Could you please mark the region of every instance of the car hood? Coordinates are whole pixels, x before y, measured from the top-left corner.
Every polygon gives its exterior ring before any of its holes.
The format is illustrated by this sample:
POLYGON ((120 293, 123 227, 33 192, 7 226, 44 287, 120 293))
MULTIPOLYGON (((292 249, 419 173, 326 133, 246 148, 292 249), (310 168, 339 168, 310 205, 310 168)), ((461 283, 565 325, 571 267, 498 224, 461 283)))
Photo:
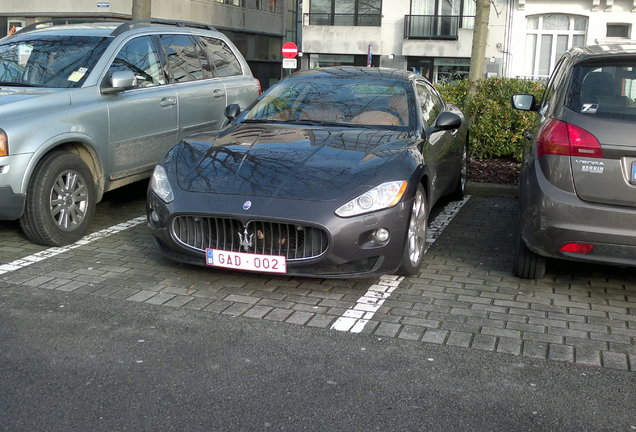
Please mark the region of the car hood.
POLYGON ((64 109, 71 104, 69 89, 22 88, 18 87, 3 87, 0 87, 0 116, 3 128, 10 128, 12 124, 23 125, 31 117, 41 117, 43 113, 48 114, 57 110, 64 109))
POLYGON ((200 135, 191 137, 181 142, 174 153, 178 185, 186 191, 312 200, 332 200, 348 192, 374 186, 388 180, 407 179, 413 171, 412 158, 398 156, 413 151, 415 140, 406 133, 397 131, 341 128, 310 128, 276 125, 249 125, 243 124, 225 131, 218 135, 200 135))
POLYGON ((23 101, 37 97, 39 97, 50 94, 54 92, 58 92, 61 90, 57 89, 30 88, 4 87, 0 87, 0 105, 10 104, 23 101))

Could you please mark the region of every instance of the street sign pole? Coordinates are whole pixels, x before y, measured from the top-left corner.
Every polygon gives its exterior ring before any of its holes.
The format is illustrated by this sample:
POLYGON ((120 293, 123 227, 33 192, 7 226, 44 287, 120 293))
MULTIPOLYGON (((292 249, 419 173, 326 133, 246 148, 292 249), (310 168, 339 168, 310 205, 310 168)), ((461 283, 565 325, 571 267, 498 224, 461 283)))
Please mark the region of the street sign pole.
POLYGON ((297 69, 297 61, 298 49, 297 45, 293 42, 287 42, 282 45, 282 53, 283 57, 282 67, 288 71, 288 75, 291 71, 291 69, 297 69))

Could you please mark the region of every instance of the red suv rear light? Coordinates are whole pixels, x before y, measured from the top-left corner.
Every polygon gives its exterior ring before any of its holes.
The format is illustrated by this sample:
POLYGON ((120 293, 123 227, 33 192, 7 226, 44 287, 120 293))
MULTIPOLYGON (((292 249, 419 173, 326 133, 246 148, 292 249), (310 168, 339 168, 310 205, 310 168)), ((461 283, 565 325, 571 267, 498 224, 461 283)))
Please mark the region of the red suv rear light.
POLYGON ((258 95, 260 96, 262 93, 262 87, 259 79, 257 78, 255 78, 256 83, 257 85, 258 95))
POLYGON ((586 130, 577 126, 555 119, 550 119, 541 127, 537 141, 537 149, 539 157, 550 154, 572 156, 579 156, 591 158, 603 158, 603 152, 599 142, 596 137, 586 130))

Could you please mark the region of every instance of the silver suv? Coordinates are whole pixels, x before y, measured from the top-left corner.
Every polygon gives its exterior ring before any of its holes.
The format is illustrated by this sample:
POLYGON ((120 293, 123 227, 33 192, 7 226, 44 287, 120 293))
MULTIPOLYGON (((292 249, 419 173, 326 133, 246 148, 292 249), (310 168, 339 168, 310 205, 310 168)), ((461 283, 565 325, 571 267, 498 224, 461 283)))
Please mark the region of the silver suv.
POLYGON ((188 134, 221 129, 224 119, 224 108, 230 104, 248 105, 260 94, 260 86, 237 48, 223 35, 208 25, 181 21, 144 20, 121 22, 87 22, 75 23, 51 21, 32 25, 0 41, 0 220, 18 219, 25 234, 35 243, 57 246, 74 242, 85 234, 95 208, 105 192, 150 176, 155 165, 172 145, 188 134))

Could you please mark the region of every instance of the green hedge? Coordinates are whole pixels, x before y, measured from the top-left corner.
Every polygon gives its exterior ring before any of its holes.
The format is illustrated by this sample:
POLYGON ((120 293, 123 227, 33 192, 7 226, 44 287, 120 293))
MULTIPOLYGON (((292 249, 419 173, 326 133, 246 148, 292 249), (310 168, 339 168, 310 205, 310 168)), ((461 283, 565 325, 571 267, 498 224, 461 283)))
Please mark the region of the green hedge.
POLYGON ((543 93, 544 87, 543 83, 531 81, 496 77, 478 81, 476 94, 471 103, 467 102, 468 86, 468 81, 464 80, 450 83, 436 85, 445 101, 455 104, 461 108, 469 122, 469 155, 476 158, 491 158, 498 157, 509 158, 520 161, 522 156, 521 142, 523 133, 532 123, 535 119, 536 113, 516 110, 511 106, 511 95, 521 93, 530 93, 540 98, 543 93))

